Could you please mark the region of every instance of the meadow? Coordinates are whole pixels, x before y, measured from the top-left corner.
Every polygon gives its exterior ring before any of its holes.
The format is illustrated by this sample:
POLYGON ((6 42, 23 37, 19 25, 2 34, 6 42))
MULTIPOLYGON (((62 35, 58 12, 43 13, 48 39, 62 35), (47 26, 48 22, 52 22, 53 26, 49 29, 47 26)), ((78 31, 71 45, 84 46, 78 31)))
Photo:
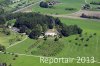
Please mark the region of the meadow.
MULTIPOLYGON (((45 63, 47 64, 41 63, 40 64, 39 56, 43 56, 48 57, 48 56, 53 57, 73 57, 75 58, 79 56, 80 57, 91 57, 91 56, 95 57, 95 60, 100 62, 100 22, 99 20, 85 19, 74 19, 64 18, 60 18, 61 22, 67 25, 77 25, 81 28, 83 29, 83 33, 80 35, 73 35, 66 37, 59 38, 59 40, 55 42, 54 39, 56 38, 47 38, 47 40, 41 39, 36 40, 28 38, 26 38, 27 39, 5 50, 9 53, 1 53, 0 51, 0 62, 5 62, 9 65, 11 64, 13 66, 100 66, 100 64, 98 63, 76 63, 76 62, 64 64, 65 63, 55 63, 51 64, 45 63), (15 56, 18 55, 17 57, 15 56), (60 47, 60 51, 59 49, 60 47), (57 50, 59 51, 56 51, 57 50)), ((34 12, 38 12, 44 14, 67 14, 75 12, 80 10, 82 5, 86 2, 83 0, 60 0, 58 1, 62 3, 55 4, 53 8, 47 8, 49 9, 44 8, 40 8, 38 5, 40 4, 33 6, 32 11, 34 12), (77 10, 73 11, 66 11, 65 8, 74 8, 77 10)), ((4 35, 1 31, 0 34, 0 44, 2 44, 7 47, 9 47, 10 46, 9 39, 13 39, 17 36, 21 37, 21 34, 17 33, 11 31, 11 35, 10 36, 4 35)), ((14 20, 9 21, 7 21, 12 23, 12 24, 16 21, 14 20)), ((87 0, 87 2, 91 2, 93 0, 87 0)), ((25 39, 25 35, 24 37, 23 35, 22 40, 25 39)), ((16 41, 15 40, 12 44, 16 43, 16 41)), ((11 7, 13 7, 12 5, 11 7)), ((0 30, 2 30, 1 28, 0 30)))
POLYGON ((58 0, 58 2, 61 2, 55 5, 51 8, 41 8, 38 3, 35 7, 34 5, 32 9, 33 12, 37 12, 45 14, 66 14, 75 12, 81 9, 82 4, 86 3, 85 2, 84 0, 74 0, 76 1, 72 0, 58 0), (65 8, 73 8, 76 9, 71 11, 69 10, 65 10, 65 8), (72 4, 73 4, 73 5, 72 6, 72 4))
MULTIPOLYGON (((60 43, 64 44, 64 46, 62 50, 56 55, 53 57, 78 57, 76 56, 85 57, 92 57, 90 56, 96 57, 94 58, 98 61, 100 61, 100 52, 99 54, 100 48, 99 50, 100 44, 99 45, 100 41, 100 29, 99 31, 100 25, 99 27, 100 22, 91 20, 87 20, 73 19, 69 19, 61 18, 61 21, 66 24, 69 25, 75 25, 75 24, 79 26, 83 29, 83 33, 80 37, 80 35, 74 35, 67 37, 60 38, 59 41, 60 43), (82 41, 81 38, 84 38, 82 41), (88 42, 87 39, 87 38, 89 38, 88 42), (96 35, 93 34, 96 33, 96 35), (76 39, 77 38, 79 39, 76 39)), ((40 54, 35 54, 37 53, 31 54, 30 51, 37 51, 35 50, 41 51, 38 48, 39 45, 43 46, 46 48, 47 47, 49 50, 48 46, 44 46, 45 44, 43 42, 44 40, 43 39, 39 39, 39 41, 37 40, 33 40, 28 38, 28 39, 23 42, 16 45, 8 49, 7 48, 7 52, 19 53, 29 55, 34 55, 32 56, 27 56, 23 55, 16 58, 16 60, 13 60, 13 62, 7 62, 9 63, 7 64, 12 63, 13 66, 18 66, 18 65, 22 66, 25 65, 23 66, 31 65, 31 64, 36 66, 38 65, 43 66, 47 66, 47 65, 49 66, 49 64, 44 64, 39 62, 39 57, 34 57, 37 56, 42 55, 40 54), (26 52, 27 48, 34 44, 36 43, 34 42, 38 42, 37 41, 39 42, 28 52, 26 52)), ((80 66, 80 64, 74 63, 62 64, 64 63, 59 63, 57 64, 50 64, 53 66, 62 66, 60 65, 64 66, 69 65, 69 66, 71 65, 72 66, 77 65, 75 66, 80 66)), ((80 63, 84 66, 84 65, 87 66, 91 65, 92 66, 99 66, 99 64, 98 63, 90 64, 92 63, 87 64, 89 63, 82 63, 84 64, 80 63)), ((55 40, 53 39, 47 39, 46 44, 49 44, 51 40, 52 43, 55 40)), ((8 56, 8 60, 9 59, 12 61, 12 57, 10 58, 9 56, 11 55, 6 55, 8 56)))

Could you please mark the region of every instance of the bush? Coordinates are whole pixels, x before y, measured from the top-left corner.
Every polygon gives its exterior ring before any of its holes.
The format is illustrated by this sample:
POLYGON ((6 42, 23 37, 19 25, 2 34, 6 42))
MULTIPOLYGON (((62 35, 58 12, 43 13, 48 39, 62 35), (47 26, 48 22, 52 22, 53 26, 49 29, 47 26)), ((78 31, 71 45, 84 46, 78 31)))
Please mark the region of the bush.
POLYGON ((78 43, 75 43, 75 45, 78 45, 78 43))
POLYGON ((47 38, 48 37, 44 36, 44 40, 47 40, 47 38))
POLYGON ((89 41, 89 38, 87 38, 86 41, 89 41))
POLYGON ((76 37, 75 40, 78 40, 80 38, 76 37))
POLYGON ((54 40, 54 41, 58 41, 59 39, 57 36, 54 40))
POLYGON ((17 53, 15 56, 16 57, 18 57, 17 53))
POLYGON ((74 8, 65 8, 65 10, 67 10, 72 11, 77 9, 74 8))
POLYGON ((0 44, 0 51, 5 51, 6 50, 5 46, 4 46, 0 44))
POLYGON ((97 35, 95 32, 93 35, 97 35))
POLYGON ((87 44, 83 45, 86 47, 89 45, 87 44))
POLYGON ((72 42, 70 39, 69 42, 72 42))
POLYGON ((42 2, 44 1, 40 2, 40 5, 39 6, 44 8, 48 8, 49 7, 47 2, 42 2))
POLYGON ((83 38, 79 39, 82 41, 85 39, 83 38))
POLYGON ((89 38, 92 38, 92 35, 90 35, 89 38))
POLYGON ((16 60, 16 58, 13 58, 13 60, 16 60))

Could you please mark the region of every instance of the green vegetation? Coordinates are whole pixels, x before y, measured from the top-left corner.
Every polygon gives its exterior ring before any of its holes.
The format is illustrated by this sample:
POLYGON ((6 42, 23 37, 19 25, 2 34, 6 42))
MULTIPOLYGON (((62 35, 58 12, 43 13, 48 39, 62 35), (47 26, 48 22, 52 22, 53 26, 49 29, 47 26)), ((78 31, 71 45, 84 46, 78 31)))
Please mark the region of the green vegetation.
POLYGON ((96 11, 100 11, 100 6, 99 8, 100 3, 99 5, 100 1, 98 0, 87 0, 87 3, 91 5, 89 6, 93 7, 89 10, 96 11))
POLYGON ((55 18, 51 16, 39 14, 37 13, 16 13, 14 14, 10 14, 6 15, 2 18, 0 19, 2 19, 1 23, 3 21, 5 23, 4 21, 7 20, 8 20, 7 25, 8 27, 10 23, 11 26, 15 21, 14 27, 16 27, 20 30, 17 32, 22 33, 24 33, 28 35, 31 39, 39 39, 37 38, 41 36, 42 33, 44 37, 46 31, 49 29, 56 29, 58 33, 66 37, 72 35, 77 34, 81 34, 82 33, 82 29, 76 25, 72 25, 68 26, 62 23, 61 22, 59 18, 55 18), (11 20, 12 20, 12 21, 12 23, 8 22, 11 20), (11 19, 13 19, 15 20, 13 20, 11 19))
MULTIPOLYGON (((28 5, 34 4, 36 2, 40 0, 20 0, 20 1, 15 0, 13 1, 13 0, 0 0, 0 8, 3 7, 3 11, 2 12, 4 12, 2 13, 3 14, 3 13, 9 13, 9 12, 12 12, 21 8, 28 6, 28 5)), ((1 12, 1 9, 0 9, 0 12, 1 12)), ((1 14, 1 13, 0 14, 1 14)))
MULTIPOLYGON (((63 49, 54 57, 75 57, 79 56, 81 57, 86 56, 84 57, 90 56, 88 57, 94 56, 96 60, 100 61, 99 60, 100 56, 99 50, 100 52, 99 46, 100 48, 99 42, 100 44, 100 34, 99 27, 100 29, 99 22, 90 20, 86 20, 72 19, 67 19, 61 18, 61 21, 66 24, 68 25, 72 25, 75 24, 79 26, 83 29, 84 32, 80 35, 75 35, 59 39, 57 42, 59 42, 59 43, 64 45, 63 49)), ((39 46, 43 47, 48 48, 50 42, 52 44, 51 42, 54 42, 54 39, 48 38, 47 39, 45 42, 46 43, 42 43, 45 41, 42 39, 41 39, 37 41, 38 40, 33 40, 28 38, 28 39, 21 43, 19 43, 19 44, 8 49, 7 50, 8 52, 12 52, 26 54, 31 54, 31 51, 36 51, 34 52, 42 51, 44 50, 42 49, 41 50, 38 48, 39 46), (28 48, 29 48, 32 47, 29 51, 28 48)), ((15 66, 19 65, 20 62, 22 66, 23 65, 26 66, 31 64, 36 65, 44 66, 48 65, 49 66, 49 64, 47 64, 39 63, 39 58, 37 57, 29 56, 31 57, 27 56, 19 56, 15 59, 17 60, 12 60, 13 58, 14 57, 8 54, 2 55, 2 53, 0 57, 3 56, 2 58, 5 59, 7 59, 3 57, 6 57, 11 60, 9 61, 6 60, 9 65, 12 61, 13 63, 11 64, 15 66), (25 60, 26 59, 28 60, 25 60)), ((50 64, 53 66, 58 66, 62 65, 64 66, 68 65, 75 66, 73 65, 79 66, 81 65, 79 64, 75 63, 71 63, 65 64, 59 63, 57 64, 50 64)), ((96 65, 94 66, 99 66, 99 64, 95 63, 91 64, 87 64, 87 63, 85 64, 80 64, 82 65, 89 66, 89 65, 93 66, 96 65)), ((33 55, 42 55, 40 54, 34 53, 33 55)), ((44 51, 48 51, 49 50, 45 50, 44 51)), ((54 46, 53 44, 52 46, 54 46)), ((42 52, 44 53, 46 52, 42 52)))
POLYGON ((72 0, 57 0, 57 4, 53 5, 53 7, 49 8, 42 8, 38 5, 40 4, 38 4, 34 6, 33 5, 33 10, 31 11, 36 12, 37 12, 45 14, 66 14, 71 13, 77 11, 81 9, 81 4, 84 4, 85 3, 84 0, 74 0, 76 1, 72 0), (65 10, 66 8, 70 9, 68 8, 73 8, 75 10, 65 10), (73 5, 72 6, 72 4, 73 4, 73 5))
POLYGON ((0 28, 0 40, 1 40, 3 41, 0 41, 0 45, 1 44, 7 47, 15 43, 24 39, 26 37, 24 35, 14 32, 13 31, 6 28, 2 28, 4 29, 0 28))
MULTIPOLYGON (((66 14, 71 13, 77 11, 81 9, 84 4, 84 10, 98 10, 99 12, 99 9, 95 9, 99 6, 98 5, 92 4, 89 3, 94 2, 99 2, 99 0, 86 0, 86 2, 83 0, 55 0, 57 4, 53 5, 52 7, 46 8, 42 8, 38 5, 41 3, 37 3, 32 9, 33 12, 37 12, 35 13, 17 13, 2 15, 0 17, 0 64, 2 64, 5 66, 100 66, 100 64, 96 62, 92 63, 87 63, 88 59, 85 64, 84 61, 84 59, 80 59, 84 62, 82 63, 76 63, 76 61, 75 61, 71 63, 55 63, 51 64, 45 63, 40 63, 40 58, 41 56, 58 58, 58 57, 62 58, 66 58, 73 57, 71 58, 82 57, 94 57, 96 61, 100 61, 100 24, 99 20, 84 19, 76 19, 78 18, 73 19, 65 17, 66 18, 59 18, 41 14, 66 14), (59 33, 59 35, 55 36, 44 36, 46 31, 49 29, 56 29, 59 33), (43 36, 43 38, 38 38, 39 36, 43 36), (13 29, 17 29, 18 27, 19 31, 13 29), (93 9, 90 8, 92 7, 93 9), (66 36, 68 37, 63 37, 66 36)), ((7 7, 10 6, 12 11, 13 8, 18 8, 18 9, 23 7, 29 5, 29 3, 33 3, 33 0, 24 0, 20 2, 16 2, 12 3, 13 2, 8 3, 8 5, 9 6, 5 5, 4 10, 7 9, 7 11, 10 11, 10 9, 7 7)), ((0 5, 4 4, 4 0, 0 0, 0 5)), ((88 18, 95 18, 97 19, 97 17, 92 16, 88 18)), ((45 0, 45 2, 48 2, 52 0, 50 0, 45 0)), ((83 17, 87 17, 86 15, 82 14, 83 17)), ((39 0, 34 0, 34 2, 37 1, 39 0)), ((2 9, 0 12, 2 13, 2 9)))

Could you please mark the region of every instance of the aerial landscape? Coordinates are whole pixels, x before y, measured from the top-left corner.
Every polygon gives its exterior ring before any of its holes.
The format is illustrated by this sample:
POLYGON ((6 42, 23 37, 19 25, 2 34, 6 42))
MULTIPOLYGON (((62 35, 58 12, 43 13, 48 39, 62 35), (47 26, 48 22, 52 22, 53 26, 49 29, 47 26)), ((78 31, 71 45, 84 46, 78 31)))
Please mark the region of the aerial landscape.
POLYGON ((0 0, 0 66, 100 66, 100 0, 0 0))

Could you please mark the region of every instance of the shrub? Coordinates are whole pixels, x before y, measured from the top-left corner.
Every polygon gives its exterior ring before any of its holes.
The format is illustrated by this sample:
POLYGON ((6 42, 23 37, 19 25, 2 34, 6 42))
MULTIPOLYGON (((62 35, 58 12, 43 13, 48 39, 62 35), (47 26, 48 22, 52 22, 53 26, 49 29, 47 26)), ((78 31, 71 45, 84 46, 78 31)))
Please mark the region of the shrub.
POLYGON ((82 41, 85 39, 83 38, 79 39, 82 41))
POLYGON ((89 45, 87 44, 83 45, 86 47, 89 45))
POLYGON ((97 35, 95 32, 93 35, 97 35))
POLYGON ((89 38, 87 38, 86 41, 89 41, 89 38))
POLYGON ((16 60, 16 58, 13 58, 13 60, 16 60))
POLYGON ((44 1, 40 2, 40 5, 39 6, 44 8, 48 8, 49 7, 47 2, 42 2, 44 1))
POLYGON ((58 41, 59 39, 57 36, 54 40, 54 41, 58 41))
POLYGON ((44 36, 44 40, 47 40, 47 38, 48 37, 44 36))
POLYGON ((69 42, 72 42, 70 39, 69 42))
POLYGON ((17 53, 15 56, 16 57, 18 57, 17 53))
POLYGON ((76 37, 75 40, 78 40, 80 38, 76 37))

